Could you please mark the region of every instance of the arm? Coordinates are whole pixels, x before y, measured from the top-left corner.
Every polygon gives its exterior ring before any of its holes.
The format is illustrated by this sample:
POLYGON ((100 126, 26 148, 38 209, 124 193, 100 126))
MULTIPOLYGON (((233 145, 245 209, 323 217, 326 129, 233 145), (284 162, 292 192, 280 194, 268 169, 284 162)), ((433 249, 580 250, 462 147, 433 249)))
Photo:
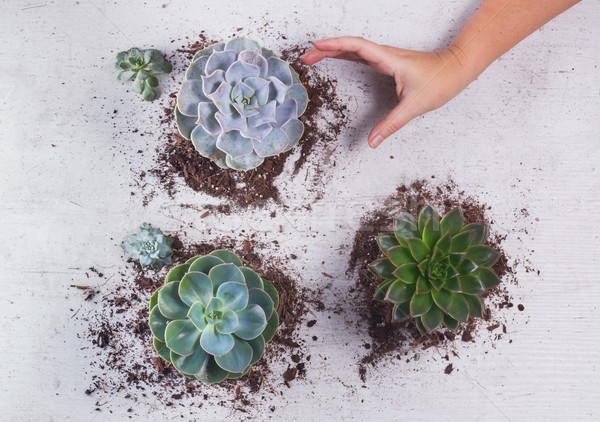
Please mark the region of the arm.
POLYGON ((301 59, 304 64, 311 65, 327 57, 356 61, 373 67, 376 71, 394 77, 399 104, 371 130, 368 139, 369 145, 374 149, 385 139, 419 115, 437 108, 451 100, 483 72, 495 60, 541 26, 578 2, 580 0, 486 0, 447 49, 434 52, 419 52, 380 45, 357 37, 344 37, 315 41, 314 48, 307 51, 301 59))

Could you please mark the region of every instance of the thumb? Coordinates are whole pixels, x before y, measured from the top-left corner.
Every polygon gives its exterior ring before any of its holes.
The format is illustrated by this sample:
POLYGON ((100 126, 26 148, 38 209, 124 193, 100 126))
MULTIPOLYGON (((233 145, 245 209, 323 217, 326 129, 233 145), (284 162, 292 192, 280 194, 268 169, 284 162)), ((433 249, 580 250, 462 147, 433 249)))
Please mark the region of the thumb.
POLYGON ((418 115, 411 105, 409 101, 401 101, 398 105, 391 110, 381 121, 377 123, 371 131, 368 137, 368 142, 371 148, 375 149, 388 137, 402 128, 410 121, 418 115))

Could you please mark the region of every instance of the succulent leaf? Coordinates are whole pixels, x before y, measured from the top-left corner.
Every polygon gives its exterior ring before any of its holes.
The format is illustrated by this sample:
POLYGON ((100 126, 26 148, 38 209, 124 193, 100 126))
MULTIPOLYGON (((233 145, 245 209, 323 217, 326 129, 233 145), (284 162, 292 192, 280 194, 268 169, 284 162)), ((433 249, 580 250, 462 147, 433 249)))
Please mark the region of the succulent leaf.
POLYGON ((191 355, 194 351, 201 334, 201 331, 194 325, 192 321, 185 319, 181 319, 179 320, 171 321, 167 326, 165 333, 165 342, 168 348, 179 355, 186 356, 191 355))
POLYGON ((400 266, 409 263, 415 263, 415 260, 412 255, 409 248, 403 246, 397 245, 399 246, 393 246, 383 251, 388 257, 391 262, 396 266, 400 266))
POLYGON ((265 344, 273 338, 279 325, 279 318, 276 312, 279 302, 278 292, 270 282, 261 278, 250 268, 242 267, 242 261, 232 252, 225 250, 217 250, 208 255, 191 258, 187 262, 172 269, 168 274, 164 284, 152 296, 150 303, 149 325, 153 336, 154 347, 162 358, 172 363, 175 368, 185 376, 211 383, 219 382, 227 378, 239 378, 248 372, 250 366, 258 361, 264 352, 265 344))
POLYGON ((179 295, 183 302, 190 306, 191 306, 198 302, 202 303, 206 307, 212 297, 213 287, 211 279, 206 274, 199 272, 193 272, 189 271, 182 279, 179 286, 179 295))
POLYGON ((470 316, 481 317, 484 312, 484 304, 481 295, 501 282, 490 267, 500 258, 500 254, 490 246, 484 244, 488 234, 487 225, 480 223, 469 224, 463 227, 463 215, 460 208, 453 209, 442 218, 432 206, 426 205, 416 218, 405 212, 399 212, 394 219, 394 233, 380 233, 376 239, 383 256, 370 264, 369 268, 373 274, 383 280, 374 293, 373 300, 394 303, 392 319, 399 322, 413 317, 420 332, 424 335, 436 329, 442 324, 449 330, 456 331, 461 321, 466 322, 470 316))
POLYGON ((245 368, 249 365, 252 359, 253 353, 252 347, 245 341, 234 336, 234 345, 230 351, 220 356, 216 356, 215 360, 218 365, 227 371, 235 373, 243 372, 245 368))
MULTIPOLYGON (((298 119, 305 111, 309 100, 306 90, 289 64, 274 55, 272 51, 262 48, 254 41, 244 38, 235 38, 226 43, 215 44, 196 53, 186 73, 184 81, 177 97, 176 118, 178 128, 184 138, 191 139, 197 151, 203 156, 215 161, 220 167, 246 171, 255 168, 264 162, 264 158, 277 155, 289 150, 299 142, 304 130, 303 124, 298 119), (198 117, 193 121, 189 118, 198 117)), ((125 73, 130 68, 119 68, 125 73)), ((129 75, 124 73, 121 77, 125 78, 129 75)))
POLYGON ((410 318, 411 317, 410 310, 410 302, 405 302, 403 303, 395 304, 393 308, 392 315, 392 317, 393 321, 397 322, 401 322, 410 318))
POLYGON ((393 283, 398 280, 393 279, 389 279, 381 283, 377 288, 374 294, 373 300, 378 301, 383 301, 385 298, 388 290, 392 283, 393 283))
POLYGON ((207 365, 210 358, 209 354, 205 352, 202 348, 196 347, 191 355, 185 356, 179 355, 172 350, 170 353, 171 362, 176 369, 183 374, 189 375, 193 375, 204 370, 207 365))
POLYGON ((463 216, 461 208, 458 207, 453 209, 444 216, 440 222, 441 230, 445 234, 448 230, 451 236, 458 234, 462 228, 463 216))
POLYGON ((396 303, 403 303, 411 300, 415 292, 415 284, 407 284, 401 280, 396 280, 389 284, 386 294, 385 292, 384 300, 389 302, 396 303))
POLYGON ((421 321, 423 325, 427 332, 432 332, 443 322, 444 312, 434 305, 433 304, 428 312, 421 316, 421 321))
POLYGON ((250 304, 246 308, 239 312, 237 314, 240 321, 240 328, 235 332, 236 336, 246 340, 250 340, 255 338, 263 332, 267 325, 267 321, 265 313, 261 307, 254 304, 250 304))

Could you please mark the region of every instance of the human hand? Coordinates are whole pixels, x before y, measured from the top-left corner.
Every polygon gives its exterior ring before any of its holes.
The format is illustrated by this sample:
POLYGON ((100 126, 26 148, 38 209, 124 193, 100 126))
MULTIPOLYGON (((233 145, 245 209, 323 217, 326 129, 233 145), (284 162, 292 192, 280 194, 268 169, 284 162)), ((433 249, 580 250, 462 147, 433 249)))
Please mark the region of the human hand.
POLYGON ((378 72, 394 77, 396 87, 396 93, 400 103, 372 129, 368 137, 368 144, 375 149, 388 137, 406 125, 409 121, 422 114, 440 107, 449 101, 464 89, 472 80, 464 66, 460 50, 451 46, 447 49, 434 52, 423 52, 408 50, 377 44, 359 37, 338 37, 313 42, 315 48, 307 50, 301 58, 303 64, 312 65, 326 58, 335 58, 358 62, 369 66, 378 72))

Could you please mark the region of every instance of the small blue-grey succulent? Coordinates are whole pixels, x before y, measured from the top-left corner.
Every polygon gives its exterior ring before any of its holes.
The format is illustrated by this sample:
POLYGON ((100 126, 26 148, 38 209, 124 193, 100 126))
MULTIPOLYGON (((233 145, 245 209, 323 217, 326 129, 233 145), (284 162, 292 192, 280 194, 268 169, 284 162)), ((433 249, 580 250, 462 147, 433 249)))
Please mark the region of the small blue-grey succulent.
POLYGON ((276 56, 272 51, 260 47, 257 42, 244 38, 235 38, 226 43, 216 43, 196 53, 186 73, 184 81, 177 97, 176 120, 179 131, 187 139, 191 139, 195 147, 202 156, 212 159, 219 167, 240 170, 250 170, 262 164, 265 157, 273 156, 288 151, 298 143, 304 131, 303 123, 299 119, 306 109, 308 102, 308 95, 297 74, 288 63, 276 56))
POLYGON ((143 268, 150 266, 155 269, 160 270, 163 266, 172 264, 172 251, 171 247, 173 243, 174 239, 164 235, 160 229, 151 227, 148 223, 143 223, 136 234, 131 235, 121 246, 126 253, 134 260, 138 260, 143 268))
POLYGON ((210 383, 214 383, 243 376, 262 356, 266 345, 273 337, 279 324, 277 310, 279 299, 277 291, 271 283, 263 279, 251 269, 243 266, 242 261, 232 252, 225 250, 216 250, 207 255, 193 257, 184 264, 174 267, 166 276, 165 283, 151 296, 150 305, 149 326, 153 335, 153 344, 158 354, 188 378, 194 378, 210 383))
POLYGON ((153 49, 141 50, 134 47, 127 51, 120 52, 117 56, 117 60, 115 65, 116 69, 120 71, 118 75, 118 80, 123 83, 133 79, 133 83, 131 89, 135 92, 141 94, 143 99, 147 101, 153 101, 156 97, 155 89, 158 85, 158 80, 154 74, 169 73, 172 71, 172 65, 165 59, 160 51, 153 49))

